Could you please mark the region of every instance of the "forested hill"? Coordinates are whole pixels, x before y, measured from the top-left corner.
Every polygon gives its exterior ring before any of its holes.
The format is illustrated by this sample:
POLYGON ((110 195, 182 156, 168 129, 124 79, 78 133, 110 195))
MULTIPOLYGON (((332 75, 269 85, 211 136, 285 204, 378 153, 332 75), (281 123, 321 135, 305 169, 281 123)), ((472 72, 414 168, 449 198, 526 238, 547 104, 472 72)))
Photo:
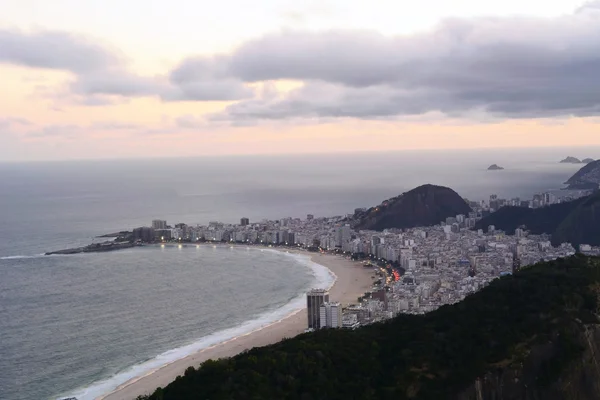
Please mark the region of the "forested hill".
POLYGON ((583 243, 593 245, 600 245, 600 190, 591 195, 569 202, 533 209, 521 207, 503 207, 476 223, 475 229, 487 230, 489 225, 494 225, 496 229, 502 230, 509 234, 514 233, 515 229, 523 226, 532 233, 537 234, 547 233, 551 235, 553 245, 558 245, 565 242, 569 242, 576 246, 583 243))
POLYGON ((490 400, 494 399, 595 400, 600 398, 600 369, 594 355, 600 355, 599 301, 600 281, 600 259, 579 256, 535 265, 510 276, 497 279, 487 287, 458 303, 421 316, 403 315, 384 323, 375 324, 354 330, 326 330, 302 335, 267 347, 257 348, 233 358, 206 362, 198 369, 190 368, 173 383, 149 396, 138 398, 148 400, 291 399, 306 400, 329 399, 423 399, 490 400))
POLYGON ((356 229, 381 230, 392 228, 404 229, 420 226, 429 226, 436 225, 450 217, 454 217, 460 214, 467 214, 472 210, 464 199, 453 190, 442 186, 427 184, 418 187, 391 199, 385 201, 379 205, 354 215, 354 220, 352 224, 356 229))
POLYGON ((483 229, 485 232, 490 225, 494 225, 496 229, 504 231, 509 234, 513 234, 517 228, 524 226, 533 234, 552 234, 558 227, 563 220, 585 200, 583 198, 572 201, 538 208, 531 208, 515 206, 504 206, 497 211, 485 217, 476 223, 475 229, 483 229))

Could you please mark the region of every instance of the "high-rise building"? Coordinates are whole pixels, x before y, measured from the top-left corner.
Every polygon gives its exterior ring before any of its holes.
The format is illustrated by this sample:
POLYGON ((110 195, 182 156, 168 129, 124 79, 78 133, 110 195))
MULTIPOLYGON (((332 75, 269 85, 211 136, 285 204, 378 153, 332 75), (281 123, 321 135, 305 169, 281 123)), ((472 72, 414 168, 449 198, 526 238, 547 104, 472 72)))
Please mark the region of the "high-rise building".
POLYGON ((241 218, 240 223, 241 226, 245 226, 249 225, 249 219, 244 217, 245 218, 241 218))
POLYGON ((307 293, 307 303, 308 325, 308 329, 319 329, 320 325, 320 308, 323 303, 329 302, 329 291, 322 289, 313 289, 307 293))
POLYGON ((132 235, 133 233, 133 239, 136 241, 151 242, 155 240, 155 231, 153 228, 149 227, 140 227, 134 229, 132 235))
POLYGON ((319 328, 342 328, 342 312, 340 304, 336 302, 332 303, 326 302, 320 305, 320 311, 319 328))
POLYGON ((520 255, 521 251, 518 245, 513 249, 513 257, 512 272, 513 274, 520 270, 521 268, 521 262, 520 255))
POLYGON ((335 246, 338 247, 342 247, 344 243, 346 243, 350 241, 351 237, 351 229, 349 225, 345 225, 336 229, 336 241, 335 246))
POLYGON ((167 229, 167 224, 166 220, 153 220, 152 223, 152 228, 156 230, 161 229, 167 229))

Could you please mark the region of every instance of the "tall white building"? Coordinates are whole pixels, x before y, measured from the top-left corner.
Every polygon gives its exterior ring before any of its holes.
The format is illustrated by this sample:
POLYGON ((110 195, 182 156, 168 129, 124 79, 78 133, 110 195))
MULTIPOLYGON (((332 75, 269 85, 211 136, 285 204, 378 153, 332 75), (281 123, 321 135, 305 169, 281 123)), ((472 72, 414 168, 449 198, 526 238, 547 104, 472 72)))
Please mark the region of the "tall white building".
POLYGON ((319 328, 342 328, 342 311, 340 303, 336 302, 326 302, 320 305, 320 313, 319 328))
POLYGON ((351 229, 349 225, 345 225, 338 228, 337 227, 336 234, 336 241, 335 246, 338 247, 343 247, 345 243, 349 242, 351 238, 351 229))
POLYGON ((152 220, 152 228, 156 230, 157 229, 167 229, 167 224, 166 220, 152 220))

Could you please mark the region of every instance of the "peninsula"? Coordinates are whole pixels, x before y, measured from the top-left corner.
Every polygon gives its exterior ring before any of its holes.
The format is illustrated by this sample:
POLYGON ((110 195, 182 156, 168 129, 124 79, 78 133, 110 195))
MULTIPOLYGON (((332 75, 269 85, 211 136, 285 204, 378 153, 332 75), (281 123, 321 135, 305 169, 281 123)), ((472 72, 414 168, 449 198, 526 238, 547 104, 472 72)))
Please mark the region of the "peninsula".
POLYGON ((47 252, 46 251, 45 255, 63 255, 83 253, 102 252, 112 251, 124 249, 133 247, 141 245, 140 243, 135 243, 128 241, 109 241, 101 243, 96 243, 81 247, 67 249, 55 251, 47 252))

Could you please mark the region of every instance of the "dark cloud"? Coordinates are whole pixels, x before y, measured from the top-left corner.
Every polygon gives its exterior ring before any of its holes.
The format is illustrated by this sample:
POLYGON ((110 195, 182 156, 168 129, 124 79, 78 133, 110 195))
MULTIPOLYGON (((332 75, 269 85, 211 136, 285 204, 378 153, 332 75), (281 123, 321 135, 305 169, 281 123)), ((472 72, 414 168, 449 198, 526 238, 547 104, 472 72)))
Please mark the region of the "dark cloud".
MULTIPOLYGON (((435 29, 424 34, 410 36, 386 37, 377 33, 344 31, 319 33, 285 32, 245 43, 218 67, 225 76, 236 77, 249 82, 268 80, 289 79, 305 81, 305 86, 280 96, 260 96, 228 106, 225 112, 211 117, 218 120, 284 119, 296 117, 342 117, 377 118, 439 112, 454 116, 463 116, 487 114, 507 118, 551 117, 565 115, 587 116, 600 115, 600 2, 593 2, 571 15, 553 19, 542 19, 519 17, 503 18, 447 19, 435 29)), ((205 71, 206 63, 199 62, 196 69, 205 71)), ((192 70, 193 60, 187 60, 185 69, 192 70)))
MULTIPOLYGON (((166 75, 152 77, 133 74, 116 54, 75 36, 51 32, 30 34, 14 31, 0 31, 0 61, 35 67, 56 68, 75 72, 75 77, 67 89, 68 95, 83 105, 105 104, 132 97, 154 96, 166 101, 238 101, 212 117, 212 121, 230 121, 235 124, 250 124, 258 120, 283 120, 297 118, 340 118, 385 119, 439 112, 453 117, 522 118, 600 115, 600 0, 583 5, 572 14, 552 19, 519 17, 452 19, 444 20, 432 31, 410 36, 386 36, 376 32, 356 31, 332 31, 326 32, 284 31, 246 42, 229 54, 189 57, 166 75), (248 87, 249 83, 274 81, 284 79, 303 81, 302 87, 283 94, 273 90, 257 91, 248 87)), ((177 124, 195 126, 196 122, 181 120, 177 124)))

